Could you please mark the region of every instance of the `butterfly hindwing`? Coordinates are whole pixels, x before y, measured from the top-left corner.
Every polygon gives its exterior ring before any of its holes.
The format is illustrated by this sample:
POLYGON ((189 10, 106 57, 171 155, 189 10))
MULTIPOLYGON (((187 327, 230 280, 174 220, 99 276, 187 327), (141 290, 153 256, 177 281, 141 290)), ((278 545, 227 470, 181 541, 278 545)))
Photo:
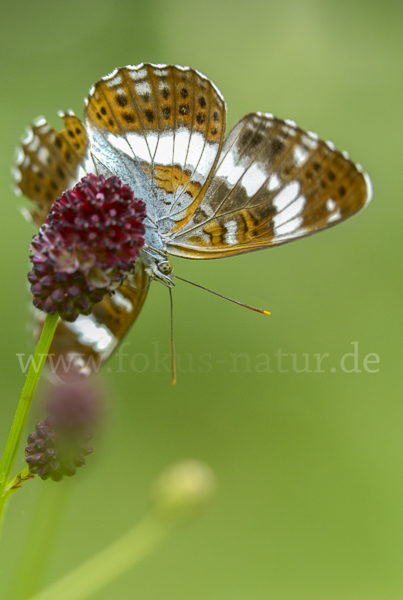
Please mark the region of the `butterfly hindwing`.
POLYGON ((169 252, 175 255, 193 258, 215 258, 257 250, 303 237, 334 225, 354 214, 369 201, 371 194, 369 177, 349 159, 347 154, 336 151, 331 143, 322 141, 314 134, 305 132, 296 126, 294 122, 280 120, 268 114, 252 113, 243 118, 234 126, 224 143, 211 183, 193 216, 180 231, 173 230, 169 245, 169 252))

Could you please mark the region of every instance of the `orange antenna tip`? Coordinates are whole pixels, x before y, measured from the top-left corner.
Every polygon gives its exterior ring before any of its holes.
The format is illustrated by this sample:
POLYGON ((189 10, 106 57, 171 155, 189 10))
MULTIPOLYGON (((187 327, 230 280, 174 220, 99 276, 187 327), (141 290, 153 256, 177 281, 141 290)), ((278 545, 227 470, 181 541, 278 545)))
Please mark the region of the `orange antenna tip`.
POLYGON ((173 274, 172 276, 180 280, 190 284, 222 298, 228 300, 233 303, 259 313, 264 314, 272 314, 268 311, 266 311, 235 300, 233 299, 213 291, 200 285, 173 274))

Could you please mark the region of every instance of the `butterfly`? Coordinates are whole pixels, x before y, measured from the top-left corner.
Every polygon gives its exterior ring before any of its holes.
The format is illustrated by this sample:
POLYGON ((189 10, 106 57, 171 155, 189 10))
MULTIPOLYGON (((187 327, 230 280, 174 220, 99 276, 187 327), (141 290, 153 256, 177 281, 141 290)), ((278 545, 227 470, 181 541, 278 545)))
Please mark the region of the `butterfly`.
POLYGON ((221 91, 206 77, 190 67, 143 63, 139 65, 119 68, 95 83, 85 101, 85 123, 81 122, 73 112, 59 113, 64 122, 64 129, 58 133, 42 118, 35 121, 18 150, 15 172, 17 190, 33 202, 28 217, 38 225, 43 223, 53 202, 65 189, 73 187, 87 172, 108 176, 116 175, 146 203, 145 244, 138 257, 133 271, 113 295, 105 296, 90 316, 82 316, 74 323, 60 322, 50 351, 58 356, 74 356, 79 368, 90 370, 87 358, 92 357, 97 365, 109 356, 135 320, 144 302, 152 279, 172 287, 173 275, 168 255, 194 259, 214 259, 255 251, 285 243, 317 232, 342 222, 368 204, 372 196, 371 180, 360 165, 353 163, 346 152, 338 152, 332 143, 320 140, 316 134, 302 130, 292 120, 281 120, 268 113, 253 112, 246 115, 235 124, 225 139, 226 107, 221 91))

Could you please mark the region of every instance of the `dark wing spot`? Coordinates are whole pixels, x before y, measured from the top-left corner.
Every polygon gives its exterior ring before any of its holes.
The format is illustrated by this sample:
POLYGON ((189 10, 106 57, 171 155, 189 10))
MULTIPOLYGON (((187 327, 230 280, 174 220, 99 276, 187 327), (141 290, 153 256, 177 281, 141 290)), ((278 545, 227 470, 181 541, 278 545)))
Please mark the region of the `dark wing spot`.
POLYGON ((193 216, 193 220, 195 224, 199 224, 207 220, 208 218, 208 216, 206 212, 200 208, 198 208, 195 212, 193 216))
POLYGON ((333 171, 329 171, 328 173, 328 177, 330 181, 334 181, 336 178, 336 176, 334 172, 333 171))
POLYGON ((319 163, 316 161, 315 160, 312 164, 313 169, 316 171, 320 170, 320 163, 319 163))
POLYGON ((74 142, 74 146, 77 150, 78 149, 80 148, 80 144, 76 142, 75 144, 74 142))
POLYGON ((274 205, 273 206, 271 203, 267 203, 262 205, 258 208, 258 221, 260 225, 265 219, 273 217, 276 214, 277 210, 274 205))
POLYGON ((309 171, 306 171, 305 175, 306 179, 311 180, 313 179, 313 174, 311 170, 307 170, 309 171))
POLYGON ((219 241, 222 245, 224 242, 227 229, 225 226, 223 218, 219 219, 218 223, 221 230, 221 232, 219 237, 219 241))
POLYGON ((340 197, 344 197, 346 193, 346 188, 344 186, 340 186, 339 189, 339 193, 340 197))
POLYGON ((106 109, 104 109, 106 108, 102 106, 100 110, 101 114, 105 116, 107 113, 106 109))
POLYGON ((218 113, 216 110, 213 114, 213 120, 217 122, 217 120, 218 122, 220 118, 218 113))
POLYGON ((57 168, 57 172, 58 176, 62 179, 65 179, 65 174, 63 170, 59 167, 57 168))
MULTIPOLYGON (((258 226, 260 222, 258 218, 254 215, 252 211, 248 210, 248 216, 252 222, 254 227, 256 227, 258 226)), ((252 235, 256 235, 253 230, 252 231, 252 235)))
POLYGON ((98 111, 96 114, 97 118, 101 120, 102 118, 100 113, 98 111))
POLYGON ((204 108, 206 105, 206 101, 204 97, 205 96, 200 96, 199 99, 199 103, 200 107, 204 108))
POLYGON ((50 185, 52 189, 57 190, 58 188, 57 184, 52 180, 50 180, 50 185))
POLYGON ((258 226, 260 222, 258 218, 256 217, 255 216, 251 210, 247 210, 248 216, 252 222, 255 228, 256 227, 258 226))
MULTIPOLYGON (((263 139, 263 134, 255 130, 249 129, 242 135, 241 140, 241 144, 244 145, 248 145, 248 144, 253 148, 260 144, 263 139)), ((273 140, 274 143, 277 140, 273 140)))
POLYGON ((145 115, 148 122, 152 123, 154 120, 154 113, 151 109, 147 109, 146 111, 145 109, 145 115))
POLYGON ((201 124, 205 122, 206 117, 204 113, 198 113, 196 116, 196 120, 198 124, 201 124))
POLYGON ((44 174, 40 171, 37 171, 37 176, 42 179, 44 178, 44 174))
POLYGON ((114 126, 114 121, 111 119, 109 119, 108 122, 109 126, 112 127, 114 126))
POLYGON ((66 151, 65 156, 66 161, 69 163, 71 163, 72 159, 71 153, 68 151, 66 151))
POLYGON ((68 135, 73 138, 74 136, 75 138, 75 135, 73 131, 71 130, 67 130, 68 135))
POLYGON ((116 101, 119 106, 124 107, 128 104, 128 100, 126 96, 122 94, 120 94, 116 96, 116 101))
POLYGON ((80 134, 81 132, 81 130, 78 126, 75 130, 76 134, 80 134))
POLYGON ((255 131, 250 141, 250 147, 253 148, 260 144, 263 139, 263 134, 257 131, 255 131))
POLYGON ((179 113, 184 116, 188 115, 190 111, 189 104, 183 104, 179 106, 179 113))
POLYGON ((248 232, 248 228, 249 229, 245 218, 241 212, 239 212, 238 215, 239 216, 243 226, 243 234, 245 234, 248 232))
POLYGON ((203 233, 209 236, 210 240, 210 244, 213 240, 213 236, 214 237, 212 233, 208 230, 207 231, 204 227, 203 229, 203 233))
POLYGON ((249 129, 242 135, 242 136, 240 140, 242 146, 247 145, 253 135, 253 131, 249 129))
POLYGON ((211 133, 213 136, 217 134, 218 132, 217 127, 216 129, 215 127, 211 129, 211 133))
POLYGON ((167 88, 163 88, 162 92, 161 93, 164 99, 167 99, 169 96, 169 89, 167 88))
POLYGON ((284 144, 281 140, 277 139, 273 139, 270 143, 270 149, 272 157, 275 158, 282 152, 284 148, 284 144))
POLYGON ((128 123, 134 123, 135 121, 135 119, 132 113, 123 113, 122 116, 124 120, 128 123))
POLYGON ((180 91, 180 94, 182 98, 186 98, 188 95, 188 90, 186 88, 182 88, 180 91))
POLYGON ((147 92, 145 93, 140 97, 142 98, 144 102, 148 103, 150 99, 150 94, 147 92))
POLYGON ((62 142, 60 138, 58 137, 56 137, 54 142, 56 147, 60 149, 62 146, 62 142))
POLYGON ((171 108, 170 106, 166 106, 162 109, 162 113, 165 119, 169 119, 171 114, 171 108))

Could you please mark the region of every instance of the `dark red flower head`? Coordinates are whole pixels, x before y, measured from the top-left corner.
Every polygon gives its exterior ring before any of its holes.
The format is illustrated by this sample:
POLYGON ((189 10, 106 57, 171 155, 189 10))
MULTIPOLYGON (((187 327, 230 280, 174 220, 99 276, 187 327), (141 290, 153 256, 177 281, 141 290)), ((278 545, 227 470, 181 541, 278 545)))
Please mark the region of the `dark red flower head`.
POLYGON ((57 312, 67 321, 75 321, 79 314, 90 314, 94 305, 107 293, 120 285, 132 268, 139 250, 143 245, 145 206, 142 201, 134 198, 132 190, 121 182, 118 177, 106 178, 88 174, 72 189, 66 190, 55 202, 48 215, 47 220, 31 243, 33 269, 28 273, 34 306, 50 314, 57 312))

